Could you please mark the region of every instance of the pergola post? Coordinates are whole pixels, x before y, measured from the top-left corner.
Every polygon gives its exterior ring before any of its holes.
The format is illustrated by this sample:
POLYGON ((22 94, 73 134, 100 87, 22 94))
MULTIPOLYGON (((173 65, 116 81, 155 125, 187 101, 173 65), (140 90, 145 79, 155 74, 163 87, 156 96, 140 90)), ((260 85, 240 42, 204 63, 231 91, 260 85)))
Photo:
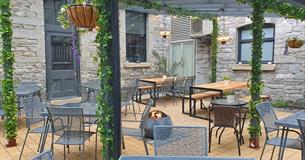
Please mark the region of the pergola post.
POLYGON ((121 154, 121 111, 120 90, 120 84, 121 86, 120 79, 120 53, 119 32, 119 17, 118 0, 111 0, 111 8, 110 6, 109 11, 111 14, 111 19, 108 21, 111 22, 112 30, 112 53, 109 58, 110 66, 112 67, 113 71, 112 77, 109 83, 112 87, 113 89, 112 100, 111 104, 113 104, 114 116, 113 122, 114 130, 113 138, 114 140, 114 146, 113 146, 109 146, 109 150, 112 151, 111 147, 114 149, 112 155, 115 159, 119 159, 119 158, 121 154))

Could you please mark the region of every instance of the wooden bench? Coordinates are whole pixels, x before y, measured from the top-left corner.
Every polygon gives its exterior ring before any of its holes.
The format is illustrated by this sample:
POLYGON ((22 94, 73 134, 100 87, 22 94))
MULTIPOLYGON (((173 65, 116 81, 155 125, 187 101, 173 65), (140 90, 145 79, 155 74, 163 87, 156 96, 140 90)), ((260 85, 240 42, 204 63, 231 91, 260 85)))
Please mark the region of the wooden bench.
POLYGON ((205 91, 207 92, 196 93, 191 96, 191 103, 193 103, 193 105, 190 105, 189 112, 190 113, 187 113, 184 111, 185 109, 184 103, 185 99, 190 99, 189 95, 183 96, 182 99, 182 113, 185 114, 189 114, 191 116, 192 114, 192 110, 194 114, 192 115, 196 115, 196 105, 197 101, 200 101, 200 105, 201 109, 203 109, 208 108, 204 105, 203 100, 206 99, 214 99, 216 97, 220 96, 221 94, 220 92, 212 91, 205 91))
MULTIPOLYGON (((270 96, 271 95, 260 95, 260 99, 263 101, 271 101, 272 100, 270 96)), ((249 95, 245 96, 238 97, 238 99, 248 102, 250 102, 251 98, 251 96, 247 96, 249 95)))

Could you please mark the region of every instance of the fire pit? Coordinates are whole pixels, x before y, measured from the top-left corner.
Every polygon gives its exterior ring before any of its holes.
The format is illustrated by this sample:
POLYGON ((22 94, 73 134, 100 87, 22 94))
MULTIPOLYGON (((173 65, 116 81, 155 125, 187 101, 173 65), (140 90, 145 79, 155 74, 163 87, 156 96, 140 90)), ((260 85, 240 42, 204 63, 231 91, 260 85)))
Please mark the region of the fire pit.
POLYGON ((153 111, 151 111, 148 116, 144 121, 144 125, 145 137, 153 139, 154 137, 153 133, 153 129, 155 125, 168 125, 172 126, 173 124, 173 123, 170 117, 166 114, 161 111, 155 110, 153 111))

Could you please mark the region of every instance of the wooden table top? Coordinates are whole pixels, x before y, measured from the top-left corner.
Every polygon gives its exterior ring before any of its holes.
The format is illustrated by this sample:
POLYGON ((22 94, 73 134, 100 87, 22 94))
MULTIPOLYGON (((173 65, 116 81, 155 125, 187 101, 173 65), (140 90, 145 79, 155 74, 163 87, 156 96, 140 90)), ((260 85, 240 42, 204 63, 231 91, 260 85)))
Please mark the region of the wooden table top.
POLYGON ((215 90, 224 91, 222 92, 232 90, 243 89, 247 88, 247 84, 246 82, 232 81, 218 81, 220 82, 212 83, 202 84, 191 86, 194 88, 210 90, 215 90))
MULTIPOLYGON (((148 78, 140 79, 140 81, 144 82, 148 82, 152 83, 161 84, 165 81, 165 78, 161 77, 157 77, 155 78, 148 78)), ((175 78, 173 77, 166 77, 169 78, 175 78)))

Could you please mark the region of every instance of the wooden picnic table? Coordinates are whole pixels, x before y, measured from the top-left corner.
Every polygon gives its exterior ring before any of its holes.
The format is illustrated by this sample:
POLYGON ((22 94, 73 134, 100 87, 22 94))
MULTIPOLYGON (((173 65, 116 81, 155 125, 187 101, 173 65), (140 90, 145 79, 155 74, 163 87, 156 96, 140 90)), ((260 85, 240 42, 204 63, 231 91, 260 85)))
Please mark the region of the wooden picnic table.
MULTIPOLYGON (((221 81, 213 83, 199 84, 195 84, 197 85, 190 86, 189 93, 189 100, 190 116, 196 117, 199 118, 208 119, 198 116, 195 115, 196 112, 195 111, 193 116, 191 113, 192 103, 193 97, 192 97, 194 94, 194 90, 211 91, 213 91, 220 92, 220 96, 223 96, 223 93, 227 91, 242 89, 246 89, 247 87, 247 83, 245 82, 233 81, 229 80, 231 81, 221 81)), ((194 108, 195 109, 196 109, 195 105, 194 108)))
POLYGON ((208 90, 213 91, 217 91, 221 92, 221 95, 224 92, 232 90, 245 89, 247 88, 247 84, 246 82, 232 81, 218 81, 220 82, 212 83, 203 84, 195 85, 191 86, 192 89, 208 90))

